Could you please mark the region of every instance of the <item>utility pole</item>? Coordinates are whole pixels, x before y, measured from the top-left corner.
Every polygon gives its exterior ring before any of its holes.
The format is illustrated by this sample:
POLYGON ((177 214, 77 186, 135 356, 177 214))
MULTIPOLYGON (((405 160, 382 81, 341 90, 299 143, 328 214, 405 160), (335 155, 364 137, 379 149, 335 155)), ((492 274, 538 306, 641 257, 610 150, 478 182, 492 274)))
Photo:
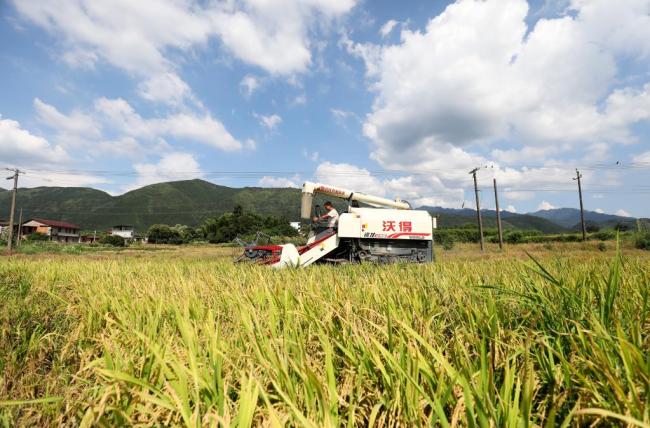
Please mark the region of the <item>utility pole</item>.
POLYGON ((495 200, 496 212, 497 223, 499 242, 499 247, 502 251, 503 247, 503 237, 501 219, 499 205, 497 186, 497 182, 495 177, 493 180, 495 200))
POLYGON ((581 180, 582 176, 579 171, 580 170, 576 169, 576 177, 572 180, 576 180, 578 184, 579 195, 580 207, 581 227, 582 231, 582 238, 583 242, 586 241, 586 228, 584 218, 584 213, 582 193, 581 186, 581 180))
POLYGON ((21 245, 22 235, 23 214, 23 209, 21 206, 20 210, 18 226, 17 242, 16 245, 17 247, 21 245))
POLYGON ((12 249, 13 232, 14 218, 16 199, 18 179, 19 173, 21 172, 17 169, 4 168, 7 170, 14 172, 13 176, 7 177, 7 180, 14 180, 10 215, 9 228, 7 247, 8 252, 11 253, 12 249))
POLYGON ((477 217, 479 232, 480 247, 481 251, 484 251, 483 230, 480 209, 479 195, 478 190, 476 173, 478 170, 478 168, 474 168, 469 174, 473 175, 475 194, 476 203, 477 217))

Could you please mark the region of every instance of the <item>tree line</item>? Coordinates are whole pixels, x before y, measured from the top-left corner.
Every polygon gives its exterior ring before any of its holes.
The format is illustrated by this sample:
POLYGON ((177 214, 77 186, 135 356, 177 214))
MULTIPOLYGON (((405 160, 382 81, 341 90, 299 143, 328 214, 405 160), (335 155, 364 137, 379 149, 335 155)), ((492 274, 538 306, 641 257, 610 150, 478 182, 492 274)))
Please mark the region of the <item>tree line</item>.
POLYGON ((289 220, 283 217, 263 216, 249 212, 245 212, 241 206, 236 206, 233 211, 205 220, 199 227, 192 227, 184 225, 177 225, 173 226, 161 224, 152 225, 146 233, 149 243, 164 244, 183 244, 193 242, 226 243, 231 242, 237 237, 244 238, 250 237, 259 231, 271 236, 283 236, 290 237, 298 235, 298 231, 290 226, 289 220))

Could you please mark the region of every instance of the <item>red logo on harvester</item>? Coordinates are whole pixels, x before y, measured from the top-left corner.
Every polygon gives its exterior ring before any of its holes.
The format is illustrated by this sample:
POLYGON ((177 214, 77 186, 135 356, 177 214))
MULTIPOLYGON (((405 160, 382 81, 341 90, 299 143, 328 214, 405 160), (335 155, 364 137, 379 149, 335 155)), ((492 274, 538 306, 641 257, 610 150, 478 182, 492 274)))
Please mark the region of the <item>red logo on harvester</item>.
POLYGON ((383 231, 396 231, 395 226, 395 221, 390 220, 388 221, 384 220, 386 221, 381 222, 383 223, 383 231))
POLYGON ((412 222, 408 221, 403 221, 399 222, 399 227, 400 231, 405 232, 412 232, 412 222))
MULTIPOLYGON (((392 231, 396 231, 396 221, 392 220, 383 220, 382 223, 384 232, 392 231)), ((412 232, 412 221, 400 221, 398 224, 400 232, 412 232)))

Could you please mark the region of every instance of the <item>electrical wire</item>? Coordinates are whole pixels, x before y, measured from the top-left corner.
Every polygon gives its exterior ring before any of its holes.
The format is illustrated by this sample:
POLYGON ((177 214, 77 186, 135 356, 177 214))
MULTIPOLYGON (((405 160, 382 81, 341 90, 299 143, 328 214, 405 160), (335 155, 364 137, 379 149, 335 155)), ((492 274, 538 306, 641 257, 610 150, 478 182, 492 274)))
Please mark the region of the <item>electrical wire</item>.
MULTIPOLYGON (((250 171, 213 171, 191 170, 179 170, 162 174, 157 172, 149 173, 132 170, 96 170, 31 168, 23 170, 27 173, 37 173, 72 175, 90 175, 113 176, 164 176, 193 175, 216 176, 228 176, 236 178, 249 177, 256 178, 262 176, 312 175, 314 171, 282 171, 272 170, 250 171)), ((439 168, 407 171, 391 169, 368 170, 364 169, 357 171, 328 171, 326 175, 343 176, 393 175, 430 175, 436 173, 466 173, 471 167, 467 166, 460 168, 439 168)), ((638 162, 624 163, 618 162, 614 164, 603 163, 579 165, 577 167, 582 170, 617 170, 640 169, 650 169, 650 162, 638 162)), ((541 169, 574 170, 576 166, 565 164, 521 165, 503 165, 500 169, 521 169, 525 172, 541 169)), ((494 169, 493 164, 488 164, 479 169, 494 169)))

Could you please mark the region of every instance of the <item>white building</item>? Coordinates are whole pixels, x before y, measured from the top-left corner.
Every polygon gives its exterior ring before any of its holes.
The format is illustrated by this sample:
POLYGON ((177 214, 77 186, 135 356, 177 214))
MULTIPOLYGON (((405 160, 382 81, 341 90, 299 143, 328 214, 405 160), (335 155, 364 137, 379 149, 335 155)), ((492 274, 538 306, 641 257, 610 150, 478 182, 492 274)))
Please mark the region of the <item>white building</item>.
POLYGON ((130 240, 134 239, 135 237, 134 227, 127 225, 117 225, 112 227, 110 231, 110 235, 119 236, 125 239, 130 240))

